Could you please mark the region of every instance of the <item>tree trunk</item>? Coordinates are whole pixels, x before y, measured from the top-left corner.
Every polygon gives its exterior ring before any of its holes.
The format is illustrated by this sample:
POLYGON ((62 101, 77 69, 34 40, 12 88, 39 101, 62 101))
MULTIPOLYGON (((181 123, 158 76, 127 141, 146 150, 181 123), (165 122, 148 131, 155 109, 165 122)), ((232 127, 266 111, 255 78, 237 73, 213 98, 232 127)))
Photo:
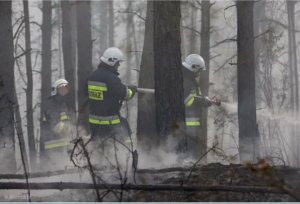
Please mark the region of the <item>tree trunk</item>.
MULTIPOLYGON (((200 52, 205 62, 206 66, 206 71, 202 72, 201 71, 200 80, 200 85, 201 91, 203 96, 207 96, 209 92, 209 84, 210 62, 210 9, 211 5, 210 4, 210 0, 202 0, 201 7, 201 43, 200 52)), ((198 155, 204 155, 207 150, 207 125, 208 109, 206 108, 202 108, 201 123, 201 125, 199 133, 199 141, 198 139, 199 145, 197 145, 202 147, 203 148, 199 148, 199 152, 198 155)), ((206 157, 202 159, 205 161, 206 157)))
POLYGON ((108 31, 109 38, 109 42, 108 43, 109 47, 113 47, 115 42, 114 41, 114 1, 108 1, 109 18, 108 31))
MULTIPOLYGON (((45 104, 47 99, 51 94, 51 84, 52 72, 51 59, 52 55, 51 50, 52 26, 52 1, 43 1, 43 5, 42 12, 43 16, 42 29, 42 57, 41 78, 41 119, 43 119, 43 114, 45 110, 45 104)), ((40 145, 40 154, 44 154, 44 148, 43 144, 45 131, 47 131, 48 130, 44 130, 43 125, 40 126, 41 132, 41 136, 40 140, 42 145, 40 145)))
POLYGON ((90 1, 77 1, 77 44, 78 68, 77 74, 78 78, 78 106, 79 114, 78 118, 81 124, 88 128, 87 120, 87 116, 86 105, 87 97, 84 92, 85 90, 85 85, 87 78, 92 71, 92 50, 91 27, 91 20, 90 1))
MULTIPOLYGON (((138 93, 138 109, 137 132, 137 137, 139 145, 143 145, 149 148, 153 145, 156 146, 158 145, 158 138, 156 135, 156 128, 155 101, 154 94, 150 94, 138 93)), ((143 50, 139 75, 139 87, 143 88, 147 88, 154 89, 154 68, 153 39, 153 1, 148 0, 147 5, 147 10, 145 26, 145 30, 143 50)))
POLYGON ((97 56, 102 56, 103 53, 107 47, 108 43, 108 8, 108 2, 106 1, 99 1, 98 4, 100 8, 99 7, 100 17, 99 21, 100 23, 100 27, 99 25, 100 30, 99 35, 100 44, 99 55, 97 56))
MULTIPOLYGON (((190 45, 190 53, 193 54, 191 53, 196 53, 197 37, 195 31, 191 30, 190 31, 190 41, 189 39, 190 45)), ((191 7, 191 28, 197 30, 197 22, 196 24, 197 16, 197 9, 192 1, 191 2, 192 6, 191 7)))
POLYGON ((129 84, 131 83, 131 77, 132 62, 131 64, 133 49, 133 42, 132 37, 133 33, 132 30, 132 26, 134 22, 133 21, 133 14, 129 12, 132 12, 132 1, 128 1, 127 4, 127 12, 128 10, 127 17, 126 34, 127 43, 126 44, 126 60, 127 64, 126 79, 126 83, 129 84))
POLYGON ((180 45, 181 41, 180 32, 180 20, 181 16, 180 9, 180 1, 154 1, 153 5, 154 41, 154 65, 155 91, 156 113, 156 121, 157 133, 162 140, 166 139, 167 136, 172 133, 176 138, 178 131, 183 131, 185 117, 183 97, 183 82, 181 58, 181 50, 180 45))
MULTIPOLYGON (((297 56, 297 52, 295 30, 295 6, 296 2, 294 1, 287 0, 286 4, 287 8, 288 20, 288 30, 289 64, 289 68, 290 72, 289 72, 291 95, 291 111, 294 118, 295 116, 294 120, 298 120, 299 118, 299 84, 298 75, 297 56)), ((295 161, 295 165, 299 166, 300 164, 300 151, 299 147, 300 143, 298 135, 299 133, 299 129, 298 125, 296 125, 292 124, 291 130, 291 134, 292 134, 294 150, 296 156, 295 161)))
POLYGON ((62 64, 62 46, 62 18, 61 7, 58 7, 54 9, 55 13, 55 17, 57 22, 56 21, 57 27, 57 32, 58 36, 57 40, 58 50, 58 62, 59 78, 64 78, 64 70, 62 64))
POLYGON ((34 132, 33 111, 33 80, 32 69, 31 56, 31 52, 28 50, 31 50, 31 41, 30 28, 29 15, 28 0, 23 0, 24 13, 25 27, 25 50, 28 51, 25 56, 26 58, 26 72, 27 78, 26 99, 26 109, 27 129, 28 137, 29 149, 30 161, 32 169, 36 169, 36 158, 35 137, 34 132))
POLYGON ((238 90, 238 109, 239 131, 239 146, 240 160, 242 161, 247 160, 252 161, 256 159, 257 153, 257 148, 256 143, 258 135, 257 136, 256 117, 255 78, 254 46, 253 23, 253 1, 237 1, 236 5, 237 7, 237 44, 238 58, 237 62, 238 90))
POLYGON ((13 42, 12 19, 12 1, 0 1, 0 67, 0 129, 0 159, 1 163, 0 170, 2 172, 16 172, 15 150, 14 129, 14 104, 15 106, 14 93, 15 89, 14 88, 14 57, 13 42))
POLYGON ((68 1, 61 1, 62 24, 62 41, 63 57, 64 67, 65 77, 66 79, 69 83, 71 89, 69 93, 67 102, 70 108, 75 111, 76 109, 75 104, 76 100, 75 95, 75 62, 73 58, 71 50, 77 49, 73 46, 72 39, 74 38, 72 37, 71 10, 71 2, 67 0, 68 1))
POLYGON ((288 29, 289 39, 289 57, 290 77, 291 94, 291 98, 292 112, 296 111, 298 114, 299 110, 299 87, 298 80, 297 59, 296 45, 295 28, 295 3, 297 2, 293 1, 287 0, 287 5, 288 21, 289 31, 288 29))
POLYGON ((22 127, 22 122, 21 113, 20 113, 18 100, 16 90, 14 90, 14 91, 15 97, 14 95, 15 102, 14 111, 15 123, 15 127, 18 140, 20 149, 21 158, 22 160, 22 156, 23 157, 25 168, 26 168, 25 170, 27 173, 29 169, 29 163, 26 150, 25 140, 22 127))

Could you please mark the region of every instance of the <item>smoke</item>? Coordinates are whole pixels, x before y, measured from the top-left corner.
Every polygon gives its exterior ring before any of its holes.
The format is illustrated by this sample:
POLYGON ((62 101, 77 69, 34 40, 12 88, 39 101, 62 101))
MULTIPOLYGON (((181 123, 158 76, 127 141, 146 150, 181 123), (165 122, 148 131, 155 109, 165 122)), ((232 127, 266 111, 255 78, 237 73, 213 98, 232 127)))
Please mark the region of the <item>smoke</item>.
POLYGON ((229 115, 232 115, 237 114, 238 109, 238 105, 237 103, 233 103, 225 102, 222 101, 221 105, 226 111, 229 115))

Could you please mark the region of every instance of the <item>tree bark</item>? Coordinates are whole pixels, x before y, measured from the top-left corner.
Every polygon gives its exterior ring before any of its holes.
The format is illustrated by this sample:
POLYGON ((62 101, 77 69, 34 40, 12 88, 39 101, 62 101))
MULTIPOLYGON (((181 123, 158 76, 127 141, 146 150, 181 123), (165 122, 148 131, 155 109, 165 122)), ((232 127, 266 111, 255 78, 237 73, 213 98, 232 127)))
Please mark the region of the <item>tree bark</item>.
POLYGON ((253 21, 253 1, 237 1, 236 5, 237 7, 237 40, 238 58, 237 62, 238 90, 238 109, 239 131, 239 146, 240 160, 243 161, 245 160, 254 161, 257 155, 257 148, 256 142, 258 138, 257 132, 256 119, 255 75, 254 48, 253 21))
POLYGON ((22 126, 22 122, 21 113, 20 113, 18 100, 16 90, 14 91, 15 97, 14 95, 15 102, 14 111, 15 123, 15 127, 17 136, 19 143, 21 158, 21 160, 23 156, 24 164, 26 169, 23 169, 27 172, 28 171, 29 163, 27 155, 25 141, 22 126))
POLYGON ((99 22, 100 22, 99 27, 100 28, 99 37, 100 43, 99 56, 101 56, 107 47, 108 43, 108 10, 109 2, 105 1, 99 1, 98 4, 100 8, 99 9, 100 13, 100 17, 99 22))
MULTIPOLYGON (((200 80, 200 85, 201 91, 203 96, 208 96, 209 90, 209 84, 210 62, 210 8, 211 10, 210 0, 202 0, 201 7, 201 41, 200 52, 205 62, 206 66, 206 71, 202 72, 201 71, 200 80)), ((199 147, 202 146, 199 149, 198 155, 204 155, 207 150, 207 125, 208 109, 206 108, 202 108, 201 123, 201 125, 199 133, 199 147)), ((206 157, 204 157, 203 159, 204 163, 206 161, 206 157)))
POLYGON ((14 76, 14 57, 13 42, 12 19, 12 1, 0 1, 0 67, 0 131, 0 159, 1 163, 0 170, 2 172, 15 172, 16 170, 15 150, 14 129, 14 107, 15 103, 14 96, 15 89, 14 76))
POLYGON ((114 41, 114 1, 108 1, 108 4, 109 18, 108 31, 109 39, 108 43, 109 47, 113 47, 115 42, 114 41))
MULTIPOLYGON (((138 93, 138 109, 137 132, 137 137, 139 145, 143 145, 147 148, 151 148, 152 145, 157 146, 158 144, 158 138, 156 135, 156 126, 155 101, 154 94, 150 94, 138 93)), ((154 89, 154 67, 153 38, 153 1, 149 0, 147 2, 147 11, 145 25, 145 30, 143 50, 139 75, 139 87, 143 88, 147 88, 154 89)))
MULTIPOLYGON (((299 82, 298 77, 297 54, 297 47, 295 31, 295 6, 296 2, 294 1, 287 0, 286 4, 287 8, 288 20, 288 37, 289 59, 289 75, 290 81, 291 103, 291 111, 295 121, 299 119, 299 82)), ((300 151, 299 147, 300 143, 300 140, 298 136, 299 132, 299 128, 298 125, 296 125, 292 124, 291 131, 292 136, 294 145, 293 146, 293 152, 294 150, 296 156, 295 159, 295 165, 299 166, 300 164, 300 151)))
MULTIPOLYGON (((192 4, 190 10, 191 8, 191 16, 190 14, 191 20, 191 28, 197 30, 197 25, 196 21, 197 17, 197 10, 198 10, 195 6, 193 2, 191 1, 190 3, 192 4)), ((190 40, 189 38, 190 46, 190 53, 193 54, 191 53, 196 53, 197 38, 196 33, 192 30, 190 30, 190 40)))
POLYGON ((71 51, 76 49, 77 48, 73 47, 72 39, 73 41, 72 31, 71 6, 71 2, 67 0, 61 2, 62 24, 62 41, 63 57, 64 67, 65 77, 66 79, 69 83, 70 87, 70 91, 68 95, 68 99, 67 101, 68 105, 71 109, 75 111, 76 110, 75 101, 76 103, 75 92, 75 86, 76 88, 75 81, 75 63, 74 58, 71 51))
POLYGON ((77 1, 77 40, 77 44, 78 68, 77 72, 78 80, 78 92, 77 96, 78 98, 79 122, 88 129, 87 119, 88 115, 87 116, 86 105, 87 97, 84 92, 85 90, 85 85, 87 78, 92 71, 92 50, 91 27, 91 20, 90 1, 77 1))
MULTIPOLYGON (((31 167, 34 169, 36 168, 36 158, 35 137, 34 132, 33 111, 33 80, 32 69, 31 56, 31 52, 29 52, 25 54, 26 64, 27 86, 26 91, 26 111, 27 127, 28 139, 29 147, 29 151, 31 167)), ((31 50, 31 39, 30 28, 29 15, 28 0, 23 0, 24 13, 25 27, 25 46, 26 50, 31 50)))
MULTIPOLYGON (((43 9, 42 7, 43 20, 41 30, 42 28, 42 57, 41 78, 41 115, 40 117, 42 121, 43 117, 42 113, 43 114, 45 110, 45 104, 47 99, 51 94, 51 89, 52 67, 51 59, 52 55, 51 51, 52 25, 52 1, 43 1, 43 9)), ((41 143, 40 148, 40 154, 44 155, 44 148, 43 144, 44 138, 45 130, 43 125, 40 126, 41 131, 41 135, 40 140, 41 143)))
POLYGON ((168 135, 171 134, 176 137, 178 132, 176 131, 183 131, 185 117, 183 97, 183 82, 181 58, 181 49, 180 45, 181 41, 180 30, 180 20, 181 16, 180 9, 180 1, 153 1, 153 11, 154 19, 153 17, 154 29, 154 65, 155 91, 156 113, 156 121, 157 133, 161 140, 165 140, 168 135))
POLYGON ((293 113, 295 110, 298 114, 299 110, 299 84, 298 79, 297 58, 296 44, 295 29, 295 3, 297 2, 293 1, 287 0, 286 6, 287 4, 288 22, 289 29, 288 31, 289 39, 288 37, 289 43, 289 57, 290 77, 291 98, 291 104, 293 113))

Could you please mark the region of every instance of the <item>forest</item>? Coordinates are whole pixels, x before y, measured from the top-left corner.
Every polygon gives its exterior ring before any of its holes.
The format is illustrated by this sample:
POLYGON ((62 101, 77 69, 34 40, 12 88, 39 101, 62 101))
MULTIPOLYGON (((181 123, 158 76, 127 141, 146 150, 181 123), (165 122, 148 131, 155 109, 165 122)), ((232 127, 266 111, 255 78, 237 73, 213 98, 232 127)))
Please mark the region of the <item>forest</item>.
POLYGON ((229 201, 300 201, 300 149, 298 60, 300 53, 298 35, 300 31, 300 4, 294 0, 113 0, 0 0, 0 202, 19 201, 27 202, 54 201, 58 202, 77 201, 161 202, 166 201, 188 202, 229 201), (112 74, 105 78, 106 69, 113 74, 116 93, 125 90, 127 96, 108 95, 113 88, 109 86, 112 74), (109 97, 118 102, 116 113, 96 116, 102 109, 106 114, 114 102, 103 103, 109 97), (51 100, 58 100, 58 104, 53 108, 51 100), (111 49, 114 56, 105 58, 111 49), (103 81, 90 82, 97 77, 103 81), (64 86, 67 93, 60 96, 64 86), (53 115, 60 119, 53 123, 53 115))

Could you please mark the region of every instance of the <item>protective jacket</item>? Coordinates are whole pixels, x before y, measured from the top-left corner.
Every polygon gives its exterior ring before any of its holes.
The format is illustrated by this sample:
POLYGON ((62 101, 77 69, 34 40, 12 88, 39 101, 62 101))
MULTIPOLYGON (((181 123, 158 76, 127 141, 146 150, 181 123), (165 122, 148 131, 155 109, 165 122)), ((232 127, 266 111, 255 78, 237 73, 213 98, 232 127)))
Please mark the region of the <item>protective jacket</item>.
POLYGON ((104 126, 120 124, 120 110, 123 100, 129 99, 133 96, 133 92, 124 85, 118 77, 119 73, 112 67, 102 62, 98 65, 98 69, 93 72, 88 78, 86 85, 86 89, 89 101, 89 123, 93 125, 99 125, 104 126))
POLYGON ((67 146, 69 143, 68 135, 64 134, 66 133, 66 129, 70 127, 66 124, 70 122, 71 114, 71 112, 67 105, 66 100, 66 96, 61 96, 57 94, 56 95, 50 96, 47 100, 45 104, 45 108, 43 113, 42 116, 42 125, 44 130, 44 134, 42 135, 44 143, 44 149, 47 150, 54 149, 67 146))
POLYGON ((201 126, 200 115, 201 117, 202 108, 205 107, 211 106, 211 104, 207 99, 206 101, 205 96, 202 96, 200 88, 196 80, 195 75, 194 73, 190 71, 183 67, 184 88, 184 99, 186 119, 186 125, 187 127, 196 126, 201 126))

